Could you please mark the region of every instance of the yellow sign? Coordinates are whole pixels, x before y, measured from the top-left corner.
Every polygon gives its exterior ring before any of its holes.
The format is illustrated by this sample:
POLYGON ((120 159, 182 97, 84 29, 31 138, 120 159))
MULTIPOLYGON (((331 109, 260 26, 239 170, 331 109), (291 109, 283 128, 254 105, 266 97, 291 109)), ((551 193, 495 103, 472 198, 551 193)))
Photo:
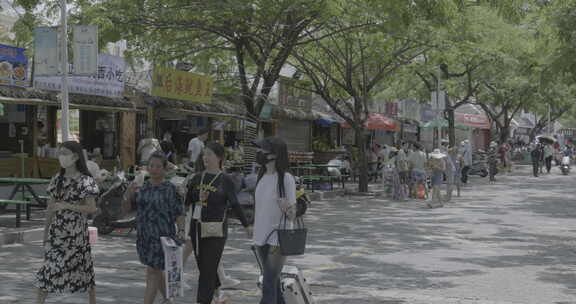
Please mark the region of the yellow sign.
POLYGON ((155 67, 152 76, 152 89, 151 93, 153 96, 197 102, 206 103, 211 103, 213 81, 211 77, 167 68, 155 67))

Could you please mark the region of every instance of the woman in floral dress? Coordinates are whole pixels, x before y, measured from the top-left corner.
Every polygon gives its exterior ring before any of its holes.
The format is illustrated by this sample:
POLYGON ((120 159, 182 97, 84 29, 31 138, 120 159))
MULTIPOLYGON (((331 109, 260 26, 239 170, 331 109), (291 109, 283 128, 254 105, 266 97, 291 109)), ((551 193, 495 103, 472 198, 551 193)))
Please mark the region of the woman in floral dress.
POLYGON ((90 304, 96 304, 94 271, 88 234, 88 226, 86 214, 97 212, 95 198, 99 192, 97 185, 88 170, 82 151, 82 147, 78 142, 70 141, 62 144, 58 157, 61 168, 60 173, 53 177, 47 189, 50 199, 48 203, 48 207, 44 241, 44 264, 37 273, 35 285, 38 289, 37 303, 44 303, 48 293, 71 293, 88 291, 90 304))

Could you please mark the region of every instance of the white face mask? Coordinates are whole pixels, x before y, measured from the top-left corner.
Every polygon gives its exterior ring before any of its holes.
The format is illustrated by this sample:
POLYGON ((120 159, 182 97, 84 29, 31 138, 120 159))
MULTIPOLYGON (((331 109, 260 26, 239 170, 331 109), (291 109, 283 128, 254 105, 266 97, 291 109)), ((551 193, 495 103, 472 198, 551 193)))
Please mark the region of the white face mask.
POLYGON ((61 167, 66 169, 74 165, 77 159, 75 155, 60 155, 58 158, 61 167))

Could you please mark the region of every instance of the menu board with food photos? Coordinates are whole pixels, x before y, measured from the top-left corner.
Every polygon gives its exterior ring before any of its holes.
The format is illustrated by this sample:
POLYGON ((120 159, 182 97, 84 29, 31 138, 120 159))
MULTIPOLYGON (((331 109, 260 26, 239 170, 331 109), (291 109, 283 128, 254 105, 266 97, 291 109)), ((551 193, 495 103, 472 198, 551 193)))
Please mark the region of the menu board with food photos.
POLYGON ((25 49, 0 44, 0 85, 18 86, 23 87, 28 87, 30 84, 27 73, 28 65, 28 60, 25 54, 25 49))

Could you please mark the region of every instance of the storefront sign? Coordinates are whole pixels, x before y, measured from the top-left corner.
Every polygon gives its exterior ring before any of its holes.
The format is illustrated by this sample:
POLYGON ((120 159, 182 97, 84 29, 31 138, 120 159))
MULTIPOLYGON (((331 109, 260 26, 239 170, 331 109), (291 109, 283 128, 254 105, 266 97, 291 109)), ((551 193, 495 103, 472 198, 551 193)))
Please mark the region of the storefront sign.
POLYGON ((55 76, 60 74, 59 46, 58 39, 58 27, 37 27, 34 31, 34 72, 35 76, 55 76))
POLYGON ((73 33, 73 44, 74 58, 73 62, 75 75, 84 76, 91 76, 97 74, 98 66, 97 60, 98 56, 98 26, 74 26, 73 33))
POLYGON ((306 111, 310 111, 312 103, 312 93, 304 89, 309 85, 306 82, 290 78, 284 77, 280 77, 278 82, 279 84, 279 97, 278 104, 285 107, 303 110, 306 111))
POLYGON ((210 76, 202 75, 160 67, 155 67, 152 76, 152 86, 151 95, 155 96, 194 102, 211 103, 213 81, 210 76))
POLYGON ((29 80, 27 76, 28 60, 24 53, 25 49, 0 44, 0 85, 4 85, 26 87, 30 85, 29 80))
POLYGON ((490 129, 491 125, 489 120, 485 115, 471 114, 467 114, 455 113, 455 117, 456 121, 460 123, 474 128, 483 129, 490 129))
MULTIPOLYGON (((124 77, 125 65, 124 58, 105 54, 98 54, 98 68, 96 76, 86 77, 76 76, 68 78, 68 82, 69 92, 78 94, 104 96, 114 98, 119 98, 123 96, 124 90, 124 77)), ((60 91, 61 87, 61 77, 36 77, 34 80, 34 88, 56 91, 60 91)))

